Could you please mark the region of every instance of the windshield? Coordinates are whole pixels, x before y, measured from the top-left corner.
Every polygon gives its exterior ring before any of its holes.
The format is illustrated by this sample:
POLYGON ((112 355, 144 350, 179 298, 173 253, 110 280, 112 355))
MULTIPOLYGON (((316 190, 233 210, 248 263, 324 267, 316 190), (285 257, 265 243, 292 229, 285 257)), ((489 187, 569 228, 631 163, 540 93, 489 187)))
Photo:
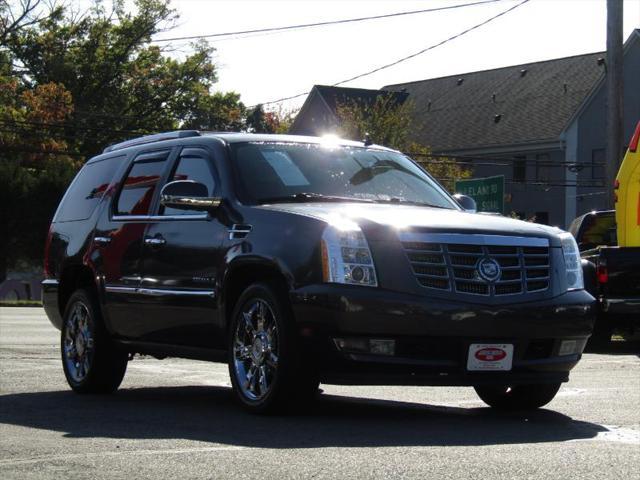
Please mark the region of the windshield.
POLYGON ((276 203, 280 201, 291 201, 330 200, 405 203, 452 209, 458 209, 457 205, 439 184, 403 154, 381 150, 341 146, 330 147, 313 144, 281 143, 256 143, 235 144, 231 145, 238 194, 241 201, 249 204, 276 203))

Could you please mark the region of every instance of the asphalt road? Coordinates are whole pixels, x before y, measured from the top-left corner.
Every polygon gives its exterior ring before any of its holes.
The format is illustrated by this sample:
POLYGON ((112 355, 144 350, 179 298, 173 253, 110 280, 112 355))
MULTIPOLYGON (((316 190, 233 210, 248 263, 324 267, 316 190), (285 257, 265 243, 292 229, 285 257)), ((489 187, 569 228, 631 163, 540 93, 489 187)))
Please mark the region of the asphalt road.
POLYGON ((133 359, 119 393, 109 396, 78 396, 67 389, 58 354, 58 332, 49 324, 40 308, 0 308, 0 479, 63 478, 156 478, 414 478, 553 479, 560 478, 640 480, 640 348, 621 345, 606 354, 587 354, 549 407, 530 414, 498 414, 483 406, 471 388, 377 387, 324 387, 317 403, 305 413, 286 417, 261 417, 247 414, 233 403, 226 366, 185 360, 133 359))

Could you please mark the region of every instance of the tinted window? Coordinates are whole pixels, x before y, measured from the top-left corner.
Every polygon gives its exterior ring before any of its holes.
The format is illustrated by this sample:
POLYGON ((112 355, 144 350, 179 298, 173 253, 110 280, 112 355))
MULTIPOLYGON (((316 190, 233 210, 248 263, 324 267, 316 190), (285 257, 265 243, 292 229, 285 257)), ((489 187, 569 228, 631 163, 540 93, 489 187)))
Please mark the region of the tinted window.
POLYGON ((55 221, 60 222, 84 220, 90 217, 111 182, 116 171, 125 157, 121 156, 110 158, 96 162, 89 163, 84 166, 73 181, 62 201, 55 217, 55 221))
POLYGON ((601 245, 606 246, 613 246, 617 245, 617 236, 615 214, 612 212, 607 214, 591 215, 585 217, 578 241, 580 249, 584 250, 596 247, 601 245))
POLYGON ((274 203, 283 198, 302 193, 353 198, 354 201, 363 200, 382 202, 410 202, 455 209, 456 205, 439 185, 406 156, 395 152, 355 147, 289 143, 249 143, 232 145, 234 153, 233 165, 240 198, 244 203, 274 203))
POLYGON ((118 200, 115 215, 148 215, 156 188, 164 169, 166 157, 151 160, 147 160, 134 163, 127 176, 123 184, 118 200))
MULTIPOLYGON (((215 191, 215 180, 210 160, 206 151, 199 149, 190 148, 184 150, 179 159, 174 173, 169 181, 180 180, 192 180, 203 184, 207 187, 209 196, 213 196, 215 191)), ((179 215, 202 214, 202 211, 192 210, 185 210, 165 207, 163 215, 179 215)))

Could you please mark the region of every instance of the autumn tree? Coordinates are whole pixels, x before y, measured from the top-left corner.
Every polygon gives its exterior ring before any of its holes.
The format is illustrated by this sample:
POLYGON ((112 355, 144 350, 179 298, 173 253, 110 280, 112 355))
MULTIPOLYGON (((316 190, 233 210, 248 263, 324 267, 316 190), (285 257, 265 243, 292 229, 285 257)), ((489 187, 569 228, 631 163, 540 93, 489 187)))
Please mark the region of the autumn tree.
POLYGON ((355 100, 338 103, 336 110, 339 126, 339 135, 353 140, 362 140, 368 137, 375 143, 383 145, 405 152, 414 159, 450 191, 453 191, 455 180, 470 177, 472 172, 458 164, 452 159, 432 156, 430 148, 413 140, 415 132, 419 126, 415 124, 413 112, 414 107, 411 101, 402 102, 392 93, 377 96, 373 101, 359 101, 355 100))
POLYGON ((131 3, 123 0, 97 1, 85 12, 74 12, 68 4, 54 0, 0 0, 0 233, 0 282, 8 270, 20 259, 40 263, 47 228, 57 204, 71 178, 87 158, 100 152, 110 144, 147 133, 183 128, 210 130, 237 130, 246 128, 246 109, 236 92, 213 92, 218 70, 213 61, 214 50, 205 41, 192 44, 188 55, 172 55, 172 44, 153 44, 154 36, 172 29, 177 17, 168 0, 135 0, 131 3))
POLYGON ((281 107, 276 110, 272 110, 266 111, 262 105, 257 105, 247 111, 246 127, 249 132, 257 133, 278 134, 284 134, 288 133, 295 117, 295 111, 286 110, 281 107))

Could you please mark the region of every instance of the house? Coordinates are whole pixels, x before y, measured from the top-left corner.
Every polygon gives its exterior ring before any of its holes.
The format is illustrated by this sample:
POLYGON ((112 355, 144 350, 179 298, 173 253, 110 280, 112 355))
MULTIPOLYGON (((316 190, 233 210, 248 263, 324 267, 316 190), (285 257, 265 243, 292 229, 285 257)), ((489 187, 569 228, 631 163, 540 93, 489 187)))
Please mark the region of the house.
MULTIPOLYGON (((380 90, 407 94, 414 107, 414 121, 417 126, 414 140, 431 147, 434 153, 461 159, 474 164, 474 177, 505 175, 505 213, 513 212, 524 218, 536 217, 536 221, 566 228, 575 216, 602 206, 605 198, 604 175, 606 121, 605 52, 594 53, 387 86, 380 90)), ((640 30, 635 30, 625 43, 623 59, 624 71, 624 139, 628 141, 640 116, 640 30)), ((295 123, 303 125, 320 109, 308 97, 295 123)), ((323 129, 316 121, 315 130, 323 129)))

